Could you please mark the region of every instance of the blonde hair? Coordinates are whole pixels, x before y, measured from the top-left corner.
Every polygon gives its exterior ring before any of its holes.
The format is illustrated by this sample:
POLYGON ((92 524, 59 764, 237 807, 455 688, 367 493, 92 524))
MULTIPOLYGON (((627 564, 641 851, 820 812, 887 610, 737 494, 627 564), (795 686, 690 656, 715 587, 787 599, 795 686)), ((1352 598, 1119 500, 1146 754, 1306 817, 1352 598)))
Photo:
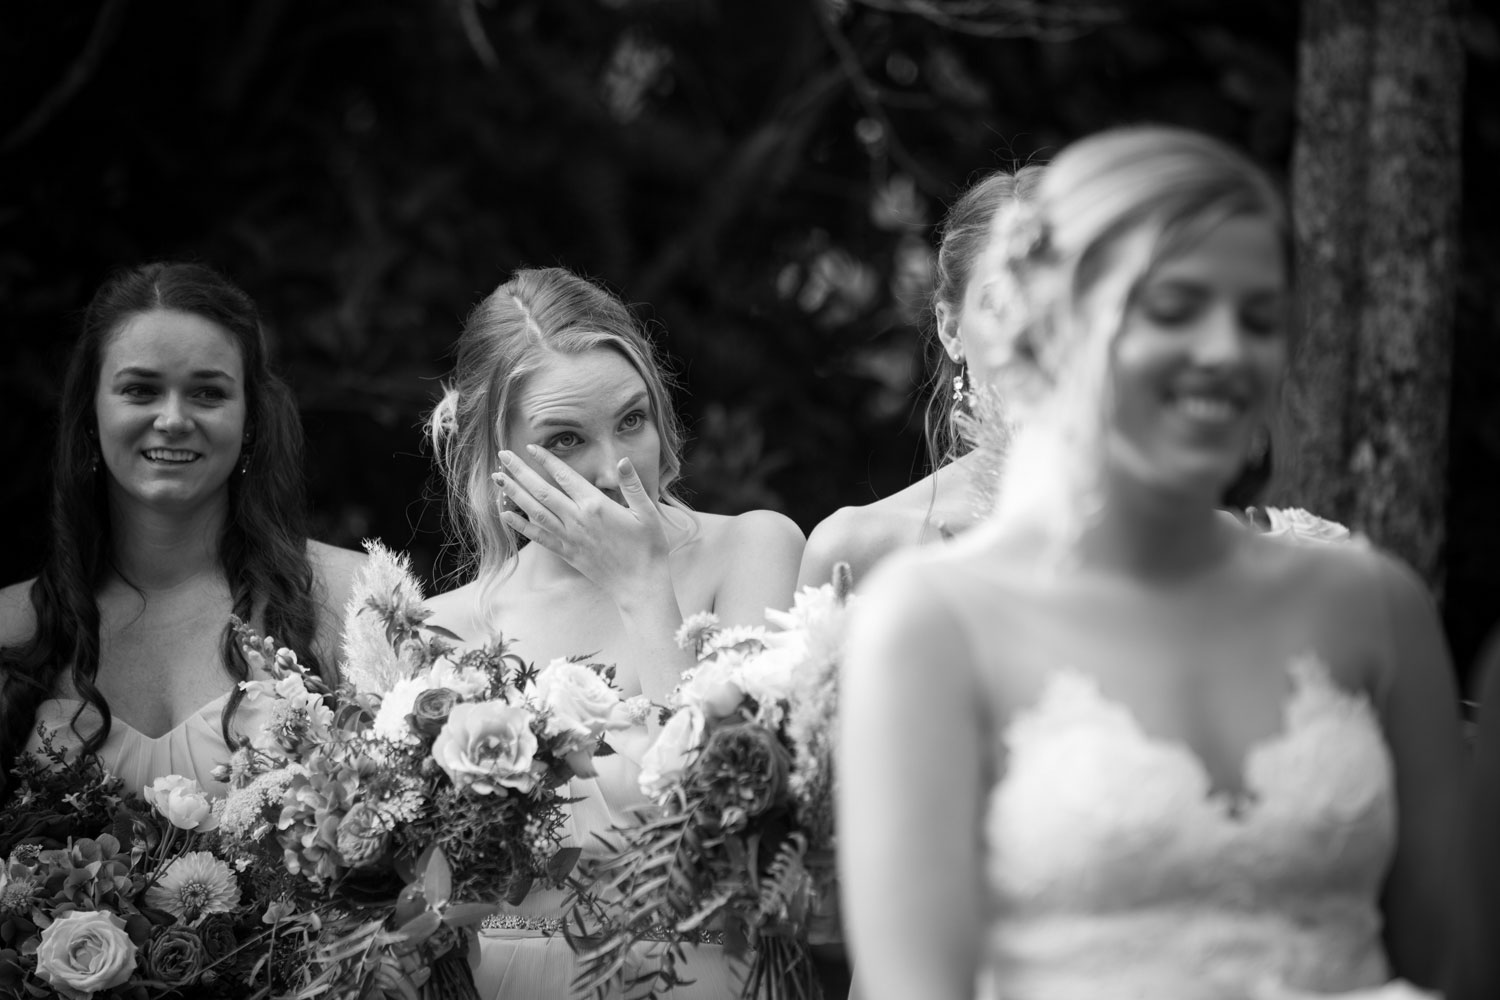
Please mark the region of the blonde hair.
POLYGON ((616 351, 632 365, 645 384, 651 416, 660 436, 659 499, 681 506, 673 491, 680 477, 683 433, 670 401, 668 380, 649 340, 624 304, 605 289, 563 268, 520 269, 474 308, 455 347, 456 363, 443 397, 427 418, 427 433, 446 484, 451 542, 461 553, 456 575, 474 574, 480 581, 483 596, 511 570, 519 542, 498 516, 502 496, 490 476, 497 467, 497 454, 506 440, 512 407, 528 377, 540 369, 551 355, 579 355, 601 349, 616 351))
POLYGON ((1185 252, 1227 219, 1249 216, 1269 220, 1280 234, 1290 265, 1290 240, 1284 200, 1265 172, 1222 141, 1191 130, 1158 126, 1134 126, 1105 131, 1070 144, 1047 168, 1032 204, 1015 203, 1007 210, 1028 218, 1004 220, 1008 240, 994 266, 1003 268, 1024 304, 1018 312, 1004 378, 1006 398, 1021 411, 1022 431, 1011 454, 999 501, 1001 515, 1026 515, 1048 523, 1066 538, 1082 531, 1099 505, 1098 483, 1112 402, 1112 351, 1137 288, 1160 262, 1185 252))

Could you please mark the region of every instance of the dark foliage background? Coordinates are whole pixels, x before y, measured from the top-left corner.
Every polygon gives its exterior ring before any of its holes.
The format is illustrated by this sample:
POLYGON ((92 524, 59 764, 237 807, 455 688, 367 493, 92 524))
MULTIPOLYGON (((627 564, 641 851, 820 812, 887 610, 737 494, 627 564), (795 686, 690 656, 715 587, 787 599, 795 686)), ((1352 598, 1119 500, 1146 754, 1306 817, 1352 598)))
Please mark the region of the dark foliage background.
MULTIPOLYGON (((761 505, 786 511, 807 530, 838 505, 865 502, 922 474, 920 406, 932 225, 958 191, 982 171, 1045 157, 1073 137, 1120 121, 1159 120, 1195 126, 1236 141, 1284 177, 1291 150, 1298 7, 1294 1, 1056 0, 1047 20, 962 23, 904 13, 898 0, 386 0, 357 4, 252 0, 236 4, 65 2, 5 6, 0 18, 0 517, 0 583, 32 574, 43 553, 52 407, 79 310, 109 269, 156 257, 196 257, 224 269, 262 303, 304 412, 318 537, 351 547, 369 535, 412 552, 424 574, 442 576, 440 519, 419 431, 466 311, 517 266, 559 263, 607 281, 648 319, 680 375, 679 403, 692 432, 688 484, 698 507, 730 512, 761 505)), ((1462 294, 1456 344, 1446 617, 1461 663, 1500 615, 1496 510, 1500 508, 1500 355, 1490 343, 1500 319, 1500 208, 1493 182, 1500 160, 1500 115, 1492 103, 1500 45, 1493 8, 1462 10, 1468 53, 1462 294)))

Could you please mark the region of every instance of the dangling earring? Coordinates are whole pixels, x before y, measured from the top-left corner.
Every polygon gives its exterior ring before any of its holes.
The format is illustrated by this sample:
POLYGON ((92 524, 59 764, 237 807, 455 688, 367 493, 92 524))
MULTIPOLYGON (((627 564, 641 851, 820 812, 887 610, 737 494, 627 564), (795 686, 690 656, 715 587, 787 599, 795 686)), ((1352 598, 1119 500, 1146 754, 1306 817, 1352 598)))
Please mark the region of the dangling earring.
POLYGON ((90 471, 91 475, 97 475, 100 467, 100 455, 96 450, 92 457, 90 465, 90 471))
POLYGON ((250 462, 250 450, 251 438, 247 433, 242 442, 242 455, 238 470, 239 476, 244 477, 247 473, 250 462))
POLYGON ((960 369, 959 373, 954 376, 952 380, 952 389, 953 395, 951 400, 955 403, 960 403, 964 401, 965 397, 965 385, 964 370, 960 369))

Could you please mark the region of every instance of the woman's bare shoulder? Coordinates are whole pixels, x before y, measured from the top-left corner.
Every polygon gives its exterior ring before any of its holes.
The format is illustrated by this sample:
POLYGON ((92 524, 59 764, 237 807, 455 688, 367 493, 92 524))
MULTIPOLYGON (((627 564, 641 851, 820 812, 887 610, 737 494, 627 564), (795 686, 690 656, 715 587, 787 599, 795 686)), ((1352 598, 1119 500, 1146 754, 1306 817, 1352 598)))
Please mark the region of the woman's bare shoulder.
POLYGON ((307 554, 321 592, 325 597, 326 604, 332 608, 341 610, 347 601, 360 572, 366 565, 368 557, 365 553, 311 540, 307 541, 307 554))
POLYGON ((30 639, 36 628, 35 610, 31 600, 31 589, 36 580, 32 579, 11 585, 0 590, 0 647, 17 645, 30 639))
POLYGON ((716 558, 759 549, 783 553, 794 548, 799 555, 806 541, 801 529, 792 519, 781 513, 766 509, 756 509, 733 515, 696 511, 687 512, 695 524, 697 539, 701 544, 705 556, 716 558))
POLYGON ((473 581, 429 597, 423 602, 431 614, 426 623, 445 629, 466 638, 476 631, 479 588, 478 581, 473 581))
POLYGON ((922 536, 925 513, 900 499, 898 494, 866 505, 841 507, 816 525, 809 536, 803 557, 799 583, 803 585, 827 583, 836 564, 845 562, 850 568, 856 581, 862 580, 886 557, 899 550, 916 544, 922 536))

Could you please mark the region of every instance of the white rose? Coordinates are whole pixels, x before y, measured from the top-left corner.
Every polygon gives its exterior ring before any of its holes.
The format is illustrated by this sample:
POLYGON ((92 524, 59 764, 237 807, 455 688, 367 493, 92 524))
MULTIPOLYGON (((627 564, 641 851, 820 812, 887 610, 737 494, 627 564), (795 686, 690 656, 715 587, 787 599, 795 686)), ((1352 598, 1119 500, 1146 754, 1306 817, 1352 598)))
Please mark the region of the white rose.
POLYGON ((531 728, 532 714, 523 708, 498 702, 458 703, 432 745, 432 758, 459 789, 470 789, 480 794, 492 794, 506 787, 527 793, 535 787, 541 766, 535 759, 539 744, 531 728))
POLYGON ((107 911, 72 911, 55 920, 42 930, 36 953, 37 975, 53 986, 61 996, 74 1000, 88 1000, 93 994, 124 984, 136 969, 136 948, 125 930, 125 920, 107 911))
POLYGON ((547 737, 566 736, 570 750, 590 745, 607 731, 627 728, 632 725, 630 715, 619 692, 590 667, 564 659, 555 659, 539 672, 533 687, 533 697, 548 710, 546 733, 547 737))
POLYGON ((678 710, 663 727, 656 740, 643 756, 638 782, 642 793, 654 800, 668 792, 680 779, 683 772, 700 748, 703 741, 706 725, 703 713, 695 706, 687 706, 678 710))
POLYGON ((735 712, 743 701, 745 693, 735 681, 733 673, 740 659, 734 654, 722 653, 714 659, 703 662, 686 672, 673 695, 673 704, 695 708, 708 718, 722 718, 735 712))
POLYGON ((791 696, 803 651, 800 643, 790 643, 787 647, 769 648, 744 660, 734 672, 734 679, 740 689, 758 703, 758 718, 772 726, 777 725, 791 696))
POLYGON ((1353 541, 1354 537, 1347 527, 1339 523, 1316 516, 1301 508, 1266 508, 1264 512, 1271 523, 1266 535, 1277 537, 1285 537, 1298 541, 1318 543, 1336 543, 1353 541))
POLYGON ((213 810, 212 801, 196 780, 175 774, 157 778, 143 790, 144 798, 165 818, 179 829, 206 832, 216 828, 219 821, 213 810))
POLYGON ((446 658, 437 661, 423 678, 428 688, 446 688, 453 691, 461 701, 473 701, 480 700, 488 693, 490 685, 490 675, 483 669, 471 667, 465 668, 446 658))

